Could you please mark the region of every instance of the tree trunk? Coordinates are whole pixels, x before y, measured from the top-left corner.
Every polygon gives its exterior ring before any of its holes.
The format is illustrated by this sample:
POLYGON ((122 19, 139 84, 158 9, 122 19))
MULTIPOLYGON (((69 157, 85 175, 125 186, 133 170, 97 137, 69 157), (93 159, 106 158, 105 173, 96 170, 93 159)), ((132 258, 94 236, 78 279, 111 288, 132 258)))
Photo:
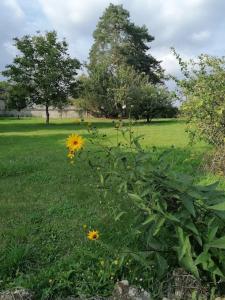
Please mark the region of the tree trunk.
POLYGON ((146 120, 148 124, 151 123, 152 120, 154 116, 154 113, 151 113, 150 111, 150 113, 146 115, 146 120))
POLYGON ((49 108, 47 104, 46 105, 46 124, 49 124, 49 108))

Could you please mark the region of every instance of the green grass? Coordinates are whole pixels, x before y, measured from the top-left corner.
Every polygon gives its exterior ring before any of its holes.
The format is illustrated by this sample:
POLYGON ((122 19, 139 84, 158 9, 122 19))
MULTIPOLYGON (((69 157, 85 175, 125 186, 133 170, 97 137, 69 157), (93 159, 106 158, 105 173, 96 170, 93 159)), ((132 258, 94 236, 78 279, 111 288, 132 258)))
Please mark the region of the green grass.
MULTIPOLYGON (((90 285, 81 280, 79 272, 84 272, 86 280, 94 280, 92 259, 97 260, 105 259, 111 250, 103 250, 87 241, 82 225, 87 224, 89 228, 97 228, 109 245, 116 249, 127 243, 126 238, 132 230, 132 221, 134 217, 132 207, 121 199, 117 199, 114 194, 109 194, 107 202, 95 187, 97 179, 96 174, 88 164, 84 156, 76 160, 75 166, 68 163, 66 156, 65 140, 68 135, 75 132, 87 138, 88 134, 85 125, 76 123, 71 120, 52 120, 49 126, 44 125, 44 120, 35 118, 18 120, 7 118, 0 118, 0 125, 0 289, 17 286, 23 286, 35 290, 38 299, 45 299, 51 295, 61 294, 81 293, 86 291, 90 294, 98 294, 101 287, 101 293, 107 293, 112 286, 115 279, 108 273, 110 284, 106 288, 102 287, 100 282, 94 282, 90 285), (127 211, 126 217, 116 222, 115 217, 122 209, 127 211), (90 256, 90 260, 82 259, 85 253, 90 256), (89 254, 93 253, 94 257, 89 254)), ((210 147, 203 143, 199 143, 194 146, 188 146, 188 140, 185 130, 185 122, 176 120, 156 120, 150 125, 140 123, 134 127, 135 134, 144 134, 142 143, 148 150, 155 146, 160 150, 174 146, 174 151, 170 159, 171 166, 177 170, 196 175, 196 180, 207 183, 217 180, 216 176, 202 173, 198 168, 205 152, 210 151, 210 147)), ((91 120, 100 131, 107 134, 107 142, 115 144, 117 139, 117 133, 112 122, 107 120, 91 120)), ((225 187, 224 181, 220 186, 225 187)), ((92 146, 89 151, 94 151, 92 146)), ((112 252, 110 257, 114 259, 112 252)))

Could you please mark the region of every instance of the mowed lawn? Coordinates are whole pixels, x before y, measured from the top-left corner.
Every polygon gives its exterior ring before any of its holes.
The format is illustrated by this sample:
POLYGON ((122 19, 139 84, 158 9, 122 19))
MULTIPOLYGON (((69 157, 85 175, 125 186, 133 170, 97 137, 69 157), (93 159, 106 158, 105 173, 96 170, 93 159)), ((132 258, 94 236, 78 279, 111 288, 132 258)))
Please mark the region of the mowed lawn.
MULTIPOLYGON (((107 256, 107 250, 97 249, 87 240, 83 225, 87 225, 87 228, 99 230, 103 239, 116 249, 127 243, 126 237, 132 228, 133 212, 130 203, 125 203, 113 194, 108 194, 107 202, 99 191, 95 188, 98 183, 98 175, 87 162, 84 155, 77 159, 74 165, 68 162, 65 141, 68 135, 72 133, 81 134, 84 138, 88 136, 86 122, 90 121, 103 133, 107 135, 107 143, 116 144, 117 133, 112 120, 86 120, 81 125, 75 120, 52 120, 50 125, 46 126, 43 119, 30 118, 21 120, 6 118, 0 118, 0 290, 10 287, 23 286, 35 290, 39 298, 45 299, 56 294, 78 294, 86 290, 90 294, 96 294, 102 288, 102 294, 106 294, 110 287, 102 287, 99 281, 84 287, 83 276, 81 280, 79 272, 83 274, 93 282, 95 277, 92 270, 92 257, 88 260, 81 260, 85 253, 94 253, 99 255, 99 260, 107 256), (127 211, 126 217, 115 222, 115 218, 121 210, 127 211)), ((154 145, 161 151, 173 146, 174 150, 169 162, 173 168, 196 176, 196 181, 211 182, 221 178, 208 174, 204 174, 200 167, 201 158, 212 148, 203 143, 199 143, 193 146, 189 146, 184 121, 174 120, 155 120, 149 125, 141 122, 134 126, 134 133, 144 135, 143 144, 150 151, 154 145)), ((93 147, 86 143, 85 150, 93 151, 93 147)), ((112 274, 110 278, 112 285, 116 279, 112 274)), ((225 187, 223 181, 220 186, 225 187)))

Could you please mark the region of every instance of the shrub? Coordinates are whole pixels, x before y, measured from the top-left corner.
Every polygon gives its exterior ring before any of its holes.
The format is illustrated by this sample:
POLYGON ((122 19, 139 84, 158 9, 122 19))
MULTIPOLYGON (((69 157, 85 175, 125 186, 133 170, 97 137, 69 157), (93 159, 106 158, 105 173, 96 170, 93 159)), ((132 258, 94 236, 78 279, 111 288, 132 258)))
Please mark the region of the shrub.
MULTIPOLYGON (((143 286, 153 287, 165 278, 168 272, 177 268, 181 267, 206 284, 210 283, 215 286, 225 278, 225 269, 224 263, 225 255, 225 192, 217 190, 217 183, 209 185, 197 185, 192 177, 184 174, 180 174, 172 170, 168 162, 168 157, 173 149, 159 154, 154 148, 152 152, 147 152, 141 147, 140 138, 133 135, 131 122, 127 128, 123 128, 121 122, 115 125, 115 129, 123 135, 125 143, 118 142, 117 147, 100 145, 101 137, 94 128, 89 127, 89 131, 92 135, 91 142, 96 144, 105 154, 104 161, 102 156, 94 160, 89 157, 89 162, 96 171, 100 179, 99 186, 103 190, 105 199, 108 194, 116 190, 112 188, 117 186, 117 197, 121 197, 133 204, 136 212, 135 225, 131 234, 127 249, 116 249, 124 254, 120 256, 120 265, 123 269, 123 260, 129 256, 136 261, 137 268, 133 270, 136 277, 143 278, 143 269, 147 272, 148 276, 144 276, 143 286)), ((126 211, 122 211, 115 217, 119 220, 126 217, 126 211)), ((129 278, 129 272, 122 275, 129 278)))
POLYGON ((224 96, 225 76, 225 57, 220 58, 207 55, 200 55, 196 61, 191 60, 187 62, 182 61, 181 57, 172 49, 180 65, 181 70, 183 74, 183 79, 175 79, 179 90, 181 94, 181 98, 184 99, 181 109, 188 122, 188 131, 192 140, 197 137, 206 141, 211 144, 218 146, 223 146, 225 141, 225 100, 224 96))

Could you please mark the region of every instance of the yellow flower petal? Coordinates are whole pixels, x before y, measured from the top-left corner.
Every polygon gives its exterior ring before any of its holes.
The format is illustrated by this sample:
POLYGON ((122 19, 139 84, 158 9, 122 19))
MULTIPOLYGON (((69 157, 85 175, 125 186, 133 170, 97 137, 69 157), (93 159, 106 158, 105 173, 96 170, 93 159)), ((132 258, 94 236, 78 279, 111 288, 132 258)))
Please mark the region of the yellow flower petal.
POLYGON ((82 149, 84 145, 84 139, 80 136, 76 134, 73 134, 71 135, 67 138, 66 145, 69 150, 70 151, 72 152, 82 149))
POLYGON ((91 231, 89 231, 87 235, 87 238, 90 240, 95 240, 99 239, 99 231, 93 230, 91 231))

